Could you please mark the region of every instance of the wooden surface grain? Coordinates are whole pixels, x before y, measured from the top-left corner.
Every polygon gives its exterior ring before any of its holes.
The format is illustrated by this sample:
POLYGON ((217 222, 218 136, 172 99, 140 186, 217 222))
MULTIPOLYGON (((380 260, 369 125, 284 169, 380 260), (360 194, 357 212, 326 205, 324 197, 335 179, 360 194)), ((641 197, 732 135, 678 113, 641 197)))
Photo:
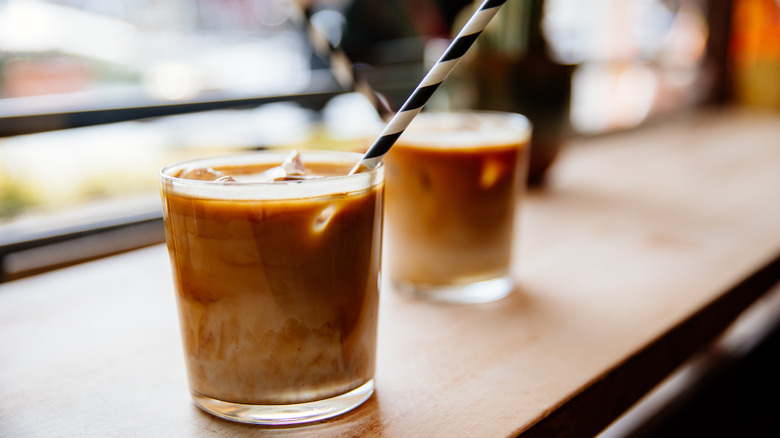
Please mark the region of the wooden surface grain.
POLYGON ((780 116, 729 110, 699 114, 637 131, 575 142, 565 150, 544 189, 531 192, 521 206, 516 267, 518 290, 503 301, 481 305, 435 305, 403 298, 385 286, 381 301, 376 392, 367 403, 341 417, 300 428, 267 428, 231 423, 201 412, 188 399, 168 257, 161 245, 0 285, 0 436, 240 436, 383 436, 513 436, 524 432, 530 436, 589 436, 598 431, 682 361, 697 351, 780 278, 780 116))

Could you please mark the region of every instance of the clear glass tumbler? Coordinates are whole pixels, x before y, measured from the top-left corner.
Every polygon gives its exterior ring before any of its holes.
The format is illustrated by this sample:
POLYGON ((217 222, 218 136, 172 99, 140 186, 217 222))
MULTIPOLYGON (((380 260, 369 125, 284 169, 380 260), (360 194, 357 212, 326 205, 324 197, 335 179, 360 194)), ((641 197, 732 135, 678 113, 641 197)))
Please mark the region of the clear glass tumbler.
POLYGON ((302 161, 318 178, 278 182, 256 182, 257 173, 284 162, 288 152, 265 152, 190 160, 169 165, 160 171, 167 243, 173 271, 188 378, 192 399, 197 406, 219 417, 240 422, 277 425, 303 423, 325 419, 353 409, 372 396, 374 385, 384 183, 384 167, 349 176, 349 170, 362 158, 359 154, 340 152, 301 152, 302 161), (190 179, 185 177, 213 179, 223 175, 232 177, 215 180, 190 179))
POLYGON ((422 112, 415 118, 384 159, 387 175, 386 237, 388 272, 393 287, 402 293, 431 300, 455 303, 476 303, 493 301, 508 295, 514 288, 511 271, 516 223, 516 210, 525 187, 529 155, 530 124, 524 116, 512 113, 471 111, 467 112, 422 112))

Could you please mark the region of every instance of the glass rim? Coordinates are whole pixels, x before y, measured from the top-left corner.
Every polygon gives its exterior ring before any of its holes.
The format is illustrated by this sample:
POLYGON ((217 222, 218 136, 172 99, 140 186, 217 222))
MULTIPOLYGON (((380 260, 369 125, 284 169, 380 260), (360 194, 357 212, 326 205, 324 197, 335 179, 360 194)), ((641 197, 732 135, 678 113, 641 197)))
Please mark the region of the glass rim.
POLYGON ((444 117, 451 115, 458 115, 462 116, 471 115, 478 115, 513 120, 521 124, 523 128, 531 128, 532 124, 528 118, 528 117, 521 113, 509 111, 470 109, 458 109, 456 110, 425 110, 420 112, 410 124, 410 126, 414 124, 415 120, 422 120, 427 118, 444 117))
POLYGON ((420 145, 430 147, 432 143, 439 143, 446 144, 446 150, 482 148, 510 143, 526 143, 530 141, 533 129, 532 123, 525 115, 514 112, 491 110, 465 110, 440 110, 424 111, 418 114, 398 140, 398 144, 404 147, 420 145), (468 119, 472 119, 476 123, 474 129, 467 129, 465 124, 468 119), (446 137, 442 134, 449 132, 446 137))
MULTIPOLYGON (((282 163, 290 154, 293 149, 268 149, 198 157, 175 161, 161 168, 158 173, 163 192, 173 194, 199 198, 225 200, 260 200, 306 198, 340 194, 346 194, 365 190, 382 182, 384 174, 384 165, 358 173, 303 180, 268 182, 221 182, 186 179, 172 176, 171 173, 200 163, 204 167, 213 167, 246 164, 282 163)), ((312 150, 300 149, 300 153, 303 161, 348 164, 357 164, 363 155, 357 152, 329 150, 312 150)))

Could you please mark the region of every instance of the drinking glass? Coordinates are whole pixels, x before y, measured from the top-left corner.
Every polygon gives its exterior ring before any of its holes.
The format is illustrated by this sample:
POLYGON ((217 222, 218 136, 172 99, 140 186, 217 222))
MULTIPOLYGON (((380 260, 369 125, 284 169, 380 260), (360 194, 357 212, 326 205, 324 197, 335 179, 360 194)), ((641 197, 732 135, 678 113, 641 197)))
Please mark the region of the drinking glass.
POLYGON ((384 158, 387 174, 386 239, 389 278, 394 288, 405 294, 430 300, 457 303, 473 303, 494 301, 512 293, 514 283, 511 270, 516 229, 516 213, 525 186, 529 155, 530 122, 523 116, 515 113, 466 111, 462 112, 423 112, 416 117, 384 158))
POLYGON ((182 339, 191 396, 195 404, 211 414, 234 421, 263 424, 291 424, 322 420, 353 409, 372 395, 375 364, 384 184, 384 167, 353 175, 347 174, 361 156, 355 153, 303 151, 300 156, 307 169, 321 177, 273 182, 257 182, 259 173, 283 162, 289 153, 268 151, 229 156, 205 158, 173 163, 160 171, 167 243, 173 270, 182 339))

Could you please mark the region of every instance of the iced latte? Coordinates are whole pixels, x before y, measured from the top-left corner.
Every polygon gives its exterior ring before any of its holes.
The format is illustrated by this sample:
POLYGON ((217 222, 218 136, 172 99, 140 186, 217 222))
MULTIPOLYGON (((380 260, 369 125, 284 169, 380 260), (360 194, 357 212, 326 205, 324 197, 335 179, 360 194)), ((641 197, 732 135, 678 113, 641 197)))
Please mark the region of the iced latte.
POLYGON ((262 152, 238 156, 190 161, 167 166, 161 173, 167 243, 172 264, 190 389, 196 405, 223 418, 252 423, 279 424, 314 421, 333 416, 357 406, 372 394, 375 363, 383 200, 383 169, 346 176, 361 156, 357 154, 313 152, 301 154, 292 162, 288 153, 262 152))
POLYGON ((389 275, 394 288, 408 294, 433 300, 453 302, 487 302, 506 296, 514 288, 510 270, 517 203, 524 187, 529 151, 530 125, 524 117, 516 114, 489 112, 463 112, 459 113, 420 113, 384 159, 387 171, 386 239, 389 275))

